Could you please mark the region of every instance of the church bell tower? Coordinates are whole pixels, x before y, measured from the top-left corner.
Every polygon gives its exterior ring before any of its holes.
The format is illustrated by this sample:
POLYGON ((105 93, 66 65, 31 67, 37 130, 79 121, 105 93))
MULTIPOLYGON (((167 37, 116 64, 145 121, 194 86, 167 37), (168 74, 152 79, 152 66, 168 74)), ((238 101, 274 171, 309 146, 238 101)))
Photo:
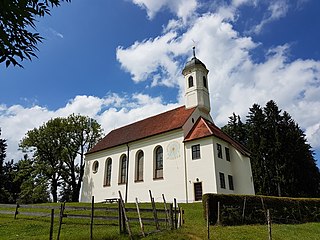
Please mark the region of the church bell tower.
POLYGON ((198 107, 201 111, 208 115, 210 111, 210 101, 208 87, 208 83, 207 76, 209 71, 206 67, 205 64, 200 61, 195 55, 195 47, 193 47, 193 58, 187 62, 182 72, 184 76, 185 80, 185 106, 188 110, 188 108, 198 107))

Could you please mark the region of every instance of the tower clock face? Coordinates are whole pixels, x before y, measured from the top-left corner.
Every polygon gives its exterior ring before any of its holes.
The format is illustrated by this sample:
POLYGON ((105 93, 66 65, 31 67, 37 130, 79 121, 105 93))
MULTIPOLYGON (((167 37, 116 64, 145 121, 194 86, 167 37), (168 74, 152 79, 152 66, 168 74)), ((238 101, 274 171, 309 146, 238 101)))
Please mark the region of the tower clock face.
POLYGON ((178 142, 176 141, 172 141, 174 142, 170 142, 167 147, 168 159, 176 159, 180 157, 180 146, 178 142))

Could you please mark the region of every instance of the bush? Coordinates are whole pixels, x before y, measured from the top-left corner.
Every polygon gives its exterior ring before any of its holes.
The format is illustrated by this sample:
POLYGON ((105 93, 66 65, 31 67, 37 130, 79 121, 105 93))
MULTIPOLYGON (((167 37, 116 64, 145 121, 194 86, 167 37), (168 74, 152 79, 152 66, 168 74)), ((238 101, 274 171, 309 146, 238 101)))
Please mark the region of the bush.
POLYGON ((227 225, 256 224, 266 224, 266 215, 267 209, 269 209, 272 221, 278 223, 292 223, 320 222, 320 199, 294 198, 274 197, 253 195, 236 195, 214 194, 205 194, 202 199, 204 207, 204 214, 206 218, 206 205, 207 201, 209 205, 209 223, 214 224, 217 222, 218 202, 220 202, 220 224, 227 225))

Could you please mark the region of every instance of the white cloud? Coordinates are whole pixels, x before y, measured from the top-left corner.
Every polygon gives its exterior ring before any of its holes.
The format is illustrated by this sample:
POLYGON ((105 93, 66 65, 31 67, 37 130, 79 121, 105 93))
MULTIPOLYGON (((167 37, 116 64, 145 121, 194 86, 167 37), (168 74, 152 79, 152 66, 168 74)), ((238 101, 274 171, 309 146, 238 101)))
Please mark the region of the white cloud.
MULTIPOLYGON (((169 21, 163 32, 157 37, 135 42, 130 47, 117 47, 117 59, 124 70, 130 73, 134 82, 144 82, 149 85, 155 87, 159 85, 179 88, 178 104, 164 105, 160 96, 153 97, 139 93, 124 96, 114 93, 109 93, 103 99, 91 96, 77 96, 69 101, 65 106, 55 111, 51 111, 43 107, 37 106, 30 108, 25 108, 21 106, 0 106, 0 125, 2 129, 2 137, 8 138, 8 151, 13 158, 18 159, 14 154, 19 140, 23 137, 27 130, 38 126, 53 117, 64 116, 73 113, 79 113, 93 117, 101 123, 106 133, 113 129, 175 107, 184 103, 184 83, 181 72, 187 58, 191 57, 192 39, 196 44, 196 54, 206 65, 209 70, 209 87, 211 99, 211 113, 216 124, 220 126, 226 124, 230 115, 234 112, 241 115, 243 120, 254 102, 264 106, 266 102, 272 99, 276 101, 281 109, 288 111, 306 132, 307 138, 313 147, 320 149, 320 61, 299 59, 289 60, 290 45, 277 46, 267 52, 264 61, 257 63, 252 60, 252 53, 260 43, 254 42, 252 38, 243 36, 235 31, 230 20, 236 17, 236 7, 245 4, 257 5, 260 1, 240 0, 234 0, 233 5, 218 9, 217 13, 208 13, 200 17, 191 19, 186 23, 179 19, 169 21)), ((150 18, 165 6, 174 10, 183 1, 151 1, 135 0, 134 3, 146 8, 150 18)), ((285 1, 272 1, 269 10, 270 14, 260 23, 260 30, 269 22, 286 15, 286 8, 285 1)))
MULTIPOLYGON (((320 140, 318 136, 320 120, 320 61, 298 59, 289 61, 290 45, 286 44, 269 49, 262 62, 254 62, 251 56, 256 47, 262 44, 254 42, 252 38, 242 36, 234 29, 230 20, 235 18, 236 11, 233 7, 243 4, 257 5, 259 1, 234 1, 234 6, 226 6, 224 11, 218 9, 216 13, 208 13, 198 18, 188 22, 188 27, 182 26, 179 30, 177 22, 169 22, 165 32, 155 38, 135 43, 127 48, 118 48, 117 59, 126 70, 132 74, 134 80, 151 82, 155 87, 165 79, 168 86, 179 87, 178 101, 183 104, 184 81, 181 75, 181 71, 184 63, 180 59, 190 58, 191 52, 192 40, 195 40, 197 48, 197 57, 203 61, 209 70, 209 79, 212 111, 211 112, 216 123, 221 126, 227 122, 230 115, 234 112, 241 115, 243 120, 248 112, 248 108, 257 103, 264 106, 266 102, 272 99, 276 101, 281 109, 288 111, 306 132, 307 137, 313 147, 320 148, 320 140)), ((284 16, 288 11, 287 1, 271 1, 268 10, 270 14, 266 16, 260 25, 260 29, 269 22, 284 16)))
POLYGON ((148 78, 154 80, 152 85, 158 85, 173 86, 175 83, 166 77, 159 79, 153 76, 155 72, 161 72, 161 76, 168 76, 176 75, 177 68, 176 63, 172 61, 170 42, 174 41, 176 36, 176 32, 168 32, 160 37, 153 39, 149 39, 142 42, 135 42, 133 45, 126 49, 122 47, 118 47, 117 52, 117 58, 121 65, 123 69, 131 73, 132 79, 136 82, 146 81, 148 78))
POLYGON ((52 28, 50 28, 48 29, 51 34, 56 37, 63 39, 64 37, 64 35, 62 33, 58 32, 52 28))
POLYGON ((277 0, 275 1, 271 1, 266 13, 261 22, 253 28, 253 32, 257 34, 259 34, 262 30, 264 26, 278 19, 283 17, 287 14, 289 7, 289 5, 287 1, 285 0, 277 0))
POLYGON ((195 12, 195 10, 197 7, 197 0, 173 0, 175 1, 169 0, 132 0, 133 3, 137 5, 146 10, 149 18, 151 19, 155 16, 157 12, 166 8, 168 8, 168 9, 179 17, 185 20, 191 15, 195 12))
POLYGON ((158 113, 177 106, 176 104, 167 105, 163 104, 160 97, 153 97, 142 94, 135 94, 128 96, 120 96, 114 93, 109 93, 106 97, 102 98, 91 96, 77 96, 69 101, 65 106, 54 111, 48 109, 40 106, 34 106, 29 108, 18 105, 8 106, 0 105, 0 116, 1 138, 6 139, 7 141, 7 160, 12 159, 16 161, 21 159, 23 154, 21 151, 18 151, 20 141, 25 135, 27 131, 40 126, 52 118, 59 117, 65 117, 73 113, 89 116, 97 120, 102 126, 106 133, 113 129, 158 113))

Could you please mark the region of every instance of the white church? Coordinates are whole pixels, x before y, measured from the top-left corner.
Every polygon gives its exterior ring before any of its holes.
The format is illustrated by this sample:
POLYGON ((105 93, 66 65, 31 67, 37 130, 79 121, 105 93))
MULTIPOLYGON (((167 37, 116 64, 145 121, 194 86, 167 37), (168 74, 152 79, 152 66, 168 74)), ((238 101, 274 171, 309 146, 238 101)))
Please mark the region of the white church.
POLYGON ((93 195, 96 202, 102 202, 108 199, 119 198, 118 191, 120 191, 124 199, 129 202, 134 202, 136 197, 142 202, 150 201, 149 190, 151 190, 155 201, 162 201, 162 193, 170 202, 174 197, 179 202, 188 202, 201 201, 203 194, 208 193, 239 194, 255 194, 248 150, 219 129, 214 123, 210 115, 210 100, 208 88, 208 69, 194 54, 193 58, 186 64, 182 72, 185 79, 185 105, 111 131, 86 154, 84 180, 81 195, 81 202, 90 202, 93 195))

